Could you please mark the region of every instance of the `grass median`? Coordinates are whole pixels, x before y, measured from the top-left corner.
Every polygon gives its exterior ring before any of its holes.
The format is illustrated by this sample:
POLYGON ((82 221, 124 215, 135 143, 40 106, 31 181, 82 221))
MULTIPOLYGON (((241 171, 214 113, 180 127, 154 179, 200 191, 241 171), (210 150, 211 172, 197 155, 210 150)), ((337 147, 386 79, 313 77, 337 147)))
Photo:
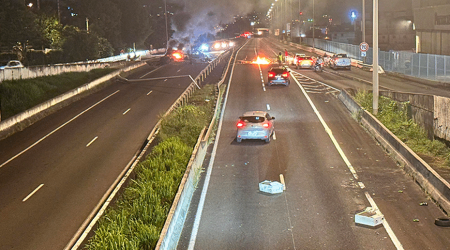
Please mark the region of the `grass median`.
POLYGON ((202 89, 195 92, 187 105, 177 108, 170 114, 162 119, 160 131, 157 138, 158 143, 147 157, 136 168, 136 178, 132 180, 114 205, 109 207, 98 223, 98 227, 93 236, 85 247, 87 249, 154 249, 156 245, 177 191, 196 142, 201 131, 210 121, 214 112, 215 89, 213 85, 207 85, 202 89))
MULTIPOLYGON (((450 148, 443 142, 439 140, 432 140, 428 139, 427 132, 419 125, 412 121, 414 120, 408 118, 407 111, 407 107, 408 103, 401 103, 386 97, 380 96, 379 101, 379 109, 376 117, 384 125, 410 148, 438 172, 443 177, 446 179, 450 179, 450 148)), ((373 101, 373 94, 365 91, 358 91, 354 99, 365 109, 371 113, 373 113, 372 103, 373 101)))
POLYGON ((25 111, 33 107, 51 99, 66 92, 76 88, 117 70, 112 68, 108 68, 104 69, 95 69, 88 72, 79 72, 65 73, 58 75, 19 80, 11 80, 0 82, 0 104, 2 119, 3 120, 25 111))

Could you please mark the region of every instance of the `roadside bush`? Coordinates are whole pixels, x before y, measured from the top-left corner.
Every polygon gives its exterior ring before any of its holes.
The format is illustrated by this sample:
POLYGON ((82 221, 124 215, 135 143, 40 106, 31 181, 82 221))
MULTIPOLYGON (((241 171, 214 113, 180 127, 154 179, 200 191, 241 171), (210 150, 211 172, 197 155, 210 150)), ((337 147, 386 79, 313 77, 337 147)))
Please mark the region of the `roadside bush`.
POLYGON ((179 137, 171 137, 155 146, 152 151, 143 162, 139 164, 136 170, 136 179, 131 181, 131 184, 125 189, 124 193, 115 206, 107 210, 107 212, 98 223, 98 228, 86 247, 89 249, 154 249, 158 240, 179 185, 192 152, 192 147, 187 146, 179 137))
POLYGON ((187 105, 176 109, 170 114, 162 119, 161 125, 161 129, 159 133, 159 138, 162 140, 175 136, 182 138, 183 142, 190 146, 194 146, 200 133, 203 128, 207 123, 207 117, 206 113, 196 106, 192 105, 187 105))
MULTIPOLYGON (((407 103, 400 103, 392 100, 386 97, 380 96, 379 101, 379 111, 376 118, 401 140, 411 148, 415 152, 430 157, 430 159, 435 159, 432 164, 437 165, 439 168, 450 169, 450 148, 444 143, 438 140, 429 140, 426 131, 407 116, 407 103)), ((373 94, 365 91, 360 91, 356 94, 355 99, 363 108, 372 113, 373 113, 372 104, 373 94)))

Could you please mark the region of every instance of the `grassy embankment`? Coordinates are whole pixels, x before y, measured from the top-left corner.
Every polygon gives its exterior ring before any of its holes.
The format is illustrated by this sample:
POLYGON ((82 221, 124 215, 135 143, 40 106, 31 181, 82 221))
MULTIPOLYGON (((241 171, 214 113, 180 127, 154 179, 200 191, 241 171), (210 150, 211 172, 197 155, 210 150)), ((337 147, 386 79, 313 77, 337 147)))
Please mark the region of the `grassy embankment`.
MULTIPOLYGON (((450 148, 444 143, 438 140, 432 140, 428 139, 426 131, 424 129, 407 117, 407 103, 399 103, 386 97, 380 96, 378 113, 376 116, 378 120, 382 123, 401 140, 416 153, 445 177, 450 178, 450 148)), ((355 99, 363 108, 372 113, 373 113, 372 105, 373 97, 372 93, 370 93, 363 91, 359 91, 356 95, 355 99)))
POLYGON ((151 153, 136 168, 136 178, 132 180, 114 206, 109 207, 99 222, 95 234, 88 242, 86 249, 154 249, 158 240, 177 191, 196 142, 201 131, 209 122, 214 112, 214 88, 211 84, 198 91, 191 97, 188 105, 178 108, 162 120, 160 133, 157 138, 159 143, 153 148, 151 153))
POLYGON ((2 115, 2 120, 6 119, 31 108, 66 92, 106 75, 116 70, 112 68, 105 69, 95 69, 88 72, 79 72, 65 73, 58 75, 29 79, 6 81, 0 82, 0 104, 2 115))

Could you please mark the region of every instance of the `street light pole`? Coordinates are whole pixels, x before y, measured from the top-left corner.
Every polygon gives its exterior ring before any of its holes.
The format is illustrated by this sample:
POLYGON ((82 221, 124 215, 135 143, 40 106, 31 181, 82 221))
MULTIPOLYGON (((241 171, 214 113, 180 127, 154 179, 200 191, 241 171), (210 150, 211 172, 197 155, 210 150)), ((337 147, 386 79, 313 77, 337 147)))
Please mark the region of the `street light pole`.
POLYGON ((373 114, 377 116, 378 110, 378 101, 379 91, 378 86, 379 82, 378 67, 378 0, 373 0, 373 114))
POLYGON ((168 39, 169 35, 168 37, 168 28, 167 13, 167 2, 168 1, 164 0, 164 8, 165 12, 164 14, 165 18, 166 34, 166 54, 169 47, 167 46, 169 46, 168 41, 169 37, 168 39))
POLYGON ((365 42, 365 0, 362 0, 362 42, 365 42))
POLYGON ((315 49, 315 0, 313 0, 313 49, 315 49))

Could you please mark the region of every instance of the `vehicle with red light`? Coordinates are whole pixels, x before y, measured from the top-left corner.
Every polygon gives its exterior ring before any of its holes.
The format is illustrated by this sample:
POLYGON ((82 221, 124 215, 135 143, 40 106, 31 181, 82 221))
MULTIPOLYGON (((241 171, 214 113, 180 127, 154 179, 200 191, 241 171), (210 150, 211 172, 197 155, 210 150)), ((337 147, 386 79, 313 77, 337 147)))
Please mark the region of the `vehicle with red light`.
POLYGON ((285 66, 277 66, 275 67, 271 67, 269 71, 268 72, 268 86, 270 86, 276 84, 281 84, 287 86, 290 84, 290 73, 285 66))
POLYGON ((315 62, 314 58, 310 56, 301 56, 297 58, 296 69, 304 68, 311 69, 312 69, 315 62))
POLYGON ((297 65, 297 63, 299 59, 299 58, 307 56, 304 54, 300 53, 296 53, 294 57, 289 60, 292 65, 297 65))
POLYGON ((263 140, 266 142, 270 142, 272 135, 274 131, 274 121, 275 117, 271 117, 268 112, 262 111, 250 111, 246 112, 241 116, 236 124, 237 128, 237 132, 236 141, 240 143, 244 139, 252 139, 263 140))

